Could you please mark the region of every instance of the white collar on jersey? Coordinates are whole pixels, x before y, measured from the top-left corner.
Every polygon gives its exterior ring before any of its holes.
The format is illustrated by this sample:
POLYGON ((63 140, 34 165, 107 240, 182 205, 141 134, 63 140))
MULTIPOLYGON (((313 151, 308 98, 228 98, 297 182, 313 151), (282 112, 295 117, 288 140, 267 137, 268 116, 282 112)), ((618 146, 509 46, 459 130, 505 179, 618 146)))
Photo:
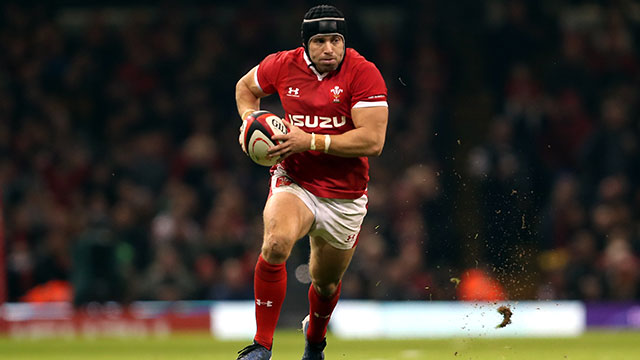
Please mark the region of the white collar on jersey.
POLYGON ((330 72, 321 73, 323 74, 319 73, 311 61, 308 57, 306 51, 304 51, 303 54, 304 59, 307 65, 314 73, 317 76, 318 80, 318 81, 322 81, 329 73, 330 72))

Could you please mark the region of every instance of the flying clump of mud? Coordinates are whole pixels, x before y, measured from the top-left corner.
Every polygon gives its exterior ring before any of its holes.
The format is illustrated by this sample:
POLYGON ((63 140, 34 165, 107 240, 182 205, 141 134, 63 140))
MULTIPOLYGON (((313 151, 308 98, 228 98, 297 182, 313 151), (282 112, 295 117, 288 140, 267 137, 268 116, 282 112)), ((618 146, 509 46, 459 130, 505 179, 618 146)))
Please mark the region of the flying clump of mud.
POLYGON ((512 313, 511 309, 507 306, 502 305, 504 306, 500 306, 497 310, 503 317, 503 321, 495 327, 498 328, 503 328, 509 324, 511 324, 511 319, 512 313))

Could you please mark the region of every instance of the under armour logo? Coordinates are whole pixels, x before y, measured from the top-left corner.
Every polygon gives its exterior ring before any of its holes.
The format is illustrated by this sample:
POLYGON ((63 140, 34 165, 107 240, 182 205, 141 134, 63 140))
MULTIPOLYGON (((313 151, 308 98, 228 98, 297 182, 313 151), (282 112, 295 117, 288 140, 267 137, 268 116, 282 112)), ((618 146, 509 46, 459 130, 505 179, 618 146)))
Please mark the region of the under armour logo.
POLYGON ((324 319, 329 319, 331 315, 330 314, 325 316, 323 316, 319 314, 316 312, 313 313, 314 317, 324 319))
POLYGON ((273 302, 272 301, 268 301, 264 302, 259 299, 256 299, 256 305, 259 306, 263 306, 263 305, 267 307, 271 307, 273 306, 273 302))
POLYGON ((289 87, 288 90, 287 96, 299 97, 299 88, 295 88, 289 87))

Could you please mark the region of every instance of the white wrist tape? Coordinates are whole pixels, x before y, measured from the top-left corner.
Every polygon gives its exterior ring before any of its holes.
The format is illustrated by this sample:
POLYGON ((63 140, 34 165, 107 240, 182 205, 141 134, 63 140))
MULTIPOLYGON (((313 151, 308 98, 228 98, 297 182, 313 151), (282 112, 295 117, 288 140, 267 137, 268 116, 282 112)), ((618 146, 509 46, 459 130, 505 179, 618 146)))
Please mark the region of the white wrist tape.
POLYGON ((311 137, 310 150, 316 150, 316 138, 315 133, 311 133, 311 137))
POLYGON ((324 147, 324 153, 328 153, 330 147, 331 141, 331 136, 327 134, 325 134, 324 137, 325 142, 324 147))

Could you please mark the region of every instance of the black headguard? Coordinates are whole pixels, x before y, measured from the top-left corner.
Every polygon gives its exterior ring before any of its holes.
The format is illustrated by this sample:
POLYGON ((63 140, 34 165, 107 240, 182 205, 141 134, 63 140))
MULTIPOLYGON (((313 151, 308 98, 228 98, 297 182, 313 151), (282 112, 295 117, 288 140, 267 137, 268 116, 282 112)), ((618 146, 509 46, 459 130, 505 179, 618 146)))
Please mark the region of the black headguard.
POLYGON ((305 15, 301 27, 301 34, 303 45, 309 57, 308 48, 309 40, 314 36, 318 34, 338 34, 342 36, 344 41, 346 42, 346 22, 343 13, 335 7, 330 5, 318 5, 309 9, 305 15))

